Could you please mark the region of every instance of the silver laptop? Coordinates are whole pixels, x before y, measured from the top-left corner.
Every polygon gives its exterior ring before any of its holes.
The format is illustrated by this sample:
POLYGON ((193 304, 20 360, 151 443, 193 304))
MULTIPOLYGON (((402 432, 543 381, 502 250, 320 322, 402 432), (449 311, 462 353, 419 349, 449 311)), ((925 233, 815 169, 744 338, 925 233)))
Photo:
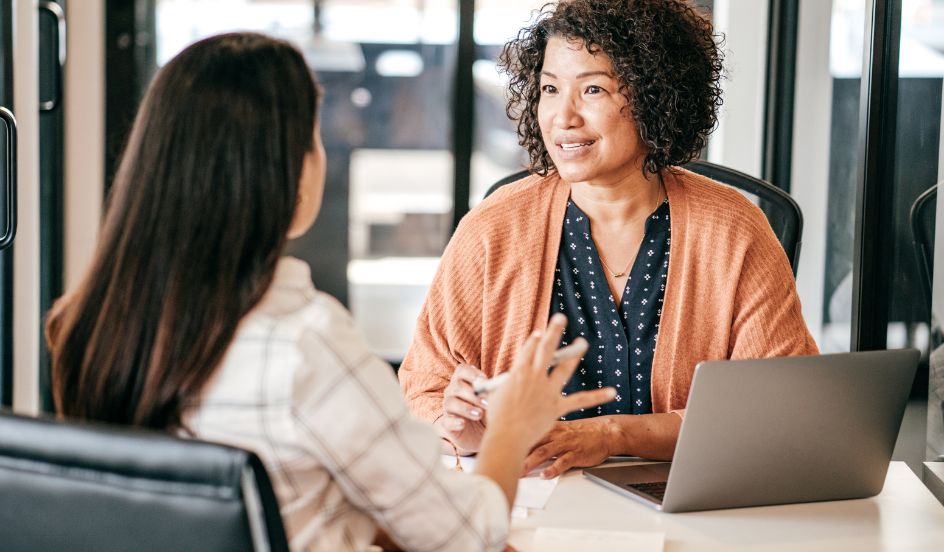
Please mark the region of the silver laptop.
POLYGON ((881 492, 916 370, 919 351, 908 349, 755 360, 701 362, 696 368, 673 462, 601 467, 583 470, 585 477, 665 512, 678 512, 870 497, 881 492))

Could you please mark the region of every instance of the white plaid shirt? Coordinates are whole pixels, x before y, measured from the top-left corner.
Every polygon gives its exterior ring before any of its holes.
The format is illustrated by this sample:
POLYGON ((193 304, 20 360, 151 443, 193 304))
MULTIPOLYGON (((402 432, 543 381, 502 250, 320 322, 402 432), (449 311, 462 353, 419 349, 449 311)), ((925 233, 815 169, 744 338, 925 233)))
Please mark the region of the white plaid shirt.
POLYGON ((347 311, 333 298, 314 289, 307 264, 297 259, 283 258, 278 265, 274 282, 258 306, 244 318, 219 370, 210 381, 200 401, 186 411, 184 423, 196 437, 255 451, 266 465, 280 504, 292 550, 365 550, 373 540, 378 525, 407 550, 502 550, 508 533, 508 508, 501 490, 492 480, 477 475, 456 473, 441 466, 440 442, 431 426, 410 416, 391 367, 371 353, 347 311))

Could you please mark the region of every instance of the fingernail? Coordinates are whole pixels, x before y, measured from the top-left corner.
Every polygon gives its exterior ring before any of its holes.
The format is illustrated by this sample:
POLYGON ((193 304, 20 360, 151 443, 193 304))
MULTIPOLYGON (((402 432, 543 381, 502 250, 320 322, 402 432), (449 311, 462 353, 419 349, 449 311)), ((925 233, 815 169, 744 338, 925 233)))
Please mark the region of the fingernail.
POLYGON ((566 316, 564 314, 560 313, 555 313, 551 318, 550 322, 558 324, 566 324, 567 320, 566 316))
POLYGON ((462 418, 458 419, 454 422, 455 429, 460 430, 464 428, 465 422, 462 418))
POLYGON ((476 419, 480 418, 482 413, 481 410, 473 408, 469 412, 470 416, 476 419))
POLYGON ((479 401, 482 406, 484 407, 488 407, 488 401, 485 399, 480 399, 479 401))

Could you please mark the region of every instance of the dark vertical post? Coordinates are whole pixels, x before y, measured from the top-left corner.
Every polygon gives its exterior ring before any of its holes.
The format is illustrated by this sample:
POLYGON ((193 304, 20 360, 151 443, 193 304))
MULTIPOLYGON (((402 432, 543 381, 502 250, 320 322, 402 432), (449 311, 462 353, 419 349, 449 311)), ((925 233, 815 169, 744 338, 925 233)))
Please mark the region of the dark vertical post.
POLYGON ((789 193, 791 185, 792 139, 796 70, 798 19, 799 15, 798 0, 769 0, 768 24, 768 44, 766 78, 766 95, 762 174, 763 178, 789 193))
POLYGON ((322 14, 323 12, 322 0, 312 0, 313 14, 313 25, 312 29, 314 34, 316 37, 321 35, 323 30, 322 14))
POLYGON ((134 0, 106 0, 105 19, 105 161, 104 169, 105 181, 103 189, 107 197, 116 168, 117 161, 135 112, 138 86, 136 82, 137 73, 134 54, 135 29, 134 0))
MULTIPOLYGON (((64 224, 64 105, 63 101, 64 67, 66 57, 65 0, 44 0, 39 3, 39 80, 40 102, 39 128, 40 246, 40 309, 44 319, 54 300, 63 294, 64 224)), ((50 355, 45 343, 43 326, 36 328, 40 335, 39 358, 39 383, 41 409, 50 413, 53 409, 50 374, 51 366, 50 355)))
MULTIPOLYGON (((13 264, 13 246, 0 252, 0 406, 12 407, 13 393, 13 264)), ((0 0, 0 105, 13 112, 13 23, 12 0, 0 0)), ((15 159, 7 161, 15 163, 15 159)))
POLYGON ((106 179, 104 189, 107 196, 117 166, 117 162, 135 115, 141 97, 156 68, 155 36, 156 0, 106 0, 105 25, 105 171, 106 179))
POLYGON ((453 92, 453 126, 452 130, 454 163, 453 210, 453 230, 457 227, 459 220, 469 211, 469 198, 471 187, 471 164, 474 136, 474 86, 472 70, 475 56, 475 46, 473 33, 475 5, 474 0, 458 0, 458 35, 456 69, 453 92))
POLYGON ((901 21, 901 0, 871 0, 867 3, 865 37, 870 37, 866 44, 860 96, 859 150, 862 154, 856 208, 853 269, 853 289, 851 350, 873 350, 886 348, 892 263, 894 243, 893 212, 893 199, 900 35, 901 21))

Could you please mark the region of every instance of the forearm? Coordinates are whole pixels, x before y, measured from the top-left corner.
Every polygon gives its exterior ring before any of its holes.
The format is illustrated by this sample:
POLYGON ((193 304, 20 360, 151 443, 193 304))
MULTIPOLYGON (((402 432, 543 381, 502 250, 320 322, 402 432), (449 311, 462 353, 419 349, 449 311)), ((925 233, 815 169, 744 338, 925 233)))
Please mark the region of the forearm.
POLYGON ((676 413, 660 413, 641 415, 614 415, 602 417, 606 420, 608 429, 607 445, 610 455, 626 455, 658 460, 671 460, 674 454, 682 419, 676 413))
POLYGON ((486 433, 479 451, 476 464, 476 473, 488 477, 497 483, 505 495, 510 509, 514 503, 519 478, 522 472, 523 463, 530 449, 512 432, 506 432, 499 430, 493 430, 486 433))

